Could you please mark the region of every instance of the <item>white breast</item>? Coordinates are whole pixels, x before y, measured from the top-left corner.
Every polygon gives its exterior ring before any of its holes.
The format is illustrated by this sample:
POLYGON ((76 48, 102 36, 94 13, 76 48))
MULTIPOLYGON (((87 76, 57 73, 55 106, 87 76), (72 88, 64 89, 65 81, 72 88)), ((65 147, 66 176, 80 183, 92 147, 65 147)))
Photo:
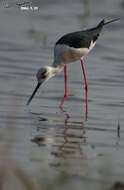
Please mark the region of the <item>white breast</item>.
POLYGON ((62 44, 58 44, 55 46, 54 53, 54 64, 56 63, 58 63, 56 64, 61 63, 59 64, 64 63, 66 64, 82 59, 80 58, 86 55, 92 50, 95 45, 95 42, 94 44, 92 40, 89 48, 76 48, 70 47, 67 45, 62 44))

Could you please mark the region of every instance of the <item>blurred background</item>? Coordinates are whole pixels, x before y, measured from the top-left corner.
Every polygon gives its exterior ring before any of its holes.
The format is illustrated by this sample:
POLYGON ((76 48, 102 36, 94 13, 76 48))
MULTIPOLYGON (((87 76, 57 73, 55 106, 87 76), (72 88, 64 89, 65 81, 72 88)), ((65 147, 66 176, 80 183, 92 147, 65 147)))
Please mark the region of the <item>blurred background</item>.
POLYGON ((23 0, 0 0, 0 158, 1 162, 0 169, 0 189, 73 189, 101 189, 110 187, 118 181, 123 183, 124 169, 124 164, 123 160, 124 156, 124 21, 124 0, 106 0, 102 1, 98 0, 68 0, 64 1, 50 0, 23 0), (35 76, 38 69, 45 65, 51 65, 53 61, 53 49, 55 43, 63 34, 92 27, 98 24, 104 18, 107 20, 116 18, 121 17, 120 21, 105 26, 103 31, 95 47, 89 55, 85 57, 85 61, 89 86, 89 100, 88 121, 85 121, 85 101, 84 84, 79 61, 68 66, 68 80, 69 96, 66 101, 62 111, 58 108, 64 94, 64 83, 63 72, 53 78, 40 89, 33 100, 30 106, 26 107, 26 103, 33 90, 37 82, 35 76))

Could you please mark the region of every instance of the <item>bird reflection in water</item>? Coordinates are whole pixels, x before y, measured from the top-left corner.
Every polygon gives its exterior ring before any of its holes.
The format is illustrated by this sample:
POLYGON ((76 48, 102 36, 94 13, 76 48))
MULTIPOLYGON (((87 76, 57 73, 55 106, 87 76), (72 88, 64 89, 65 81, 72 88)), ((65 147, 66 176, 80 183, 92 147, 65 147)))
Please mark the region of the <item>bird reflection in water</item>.
POLYGON ((64 113, 66 117, 64 123, 64 128, 65 126, 64 130, 63 135, 64 133, 64 141, 62 145, 60 145, 59 149, 62 153, 64 150, 65 154, 69 151, 65 151, 66 147, 68 150, 68 148, 72 148, 72 149, 74 148, 73 145, 77 145, 77 149, 78 149, 81 156, 83 156, 83 149, 81 147, 82 144, 86 144, 87 140, 86 133, 86 128, 84 126, 84 122, 81 123, 83 124, 79 127, 68 124, 68 123, 70 119, 70 117, 69 113, 65 112, 62 107, 61 109, 60 107, 61 111, 62 112, 64 113), (83 134, 81 135, 80 135, 72 133, 72 129, 73 130, 77 130, 75 129, 80 130, 78 129, 82 130, 80 134, 83 134), (74 139, 75 139, 75 141, 71 140, 74 139), (79 141, 81 140, 82 142, 79 141), (69 133, 70 131, 71 133, 69 133))
POLYGON ((59 116, 54 119, 50 118, 40 118, 40 122, 38 128, 38 136, 35 136, 32 140, 32 142, 36 143, 42 150, 42 152, 48 153, 45 157, 46 159, 49 158, 48 161, 48 166, 57 168, 65 172, 67 172, 67 168, 72 171, 73 169, 73 173, 74 175, 76 171, 79 174, 84 175, 87 173, 88 163, 87 149, 87 145, 86 126, 85 128, 86 121, 73 121, 70 114, 65 110, 64 111, 62 107, 61 110, 61 118, 62 118, 62 116, 66 117, 63 119, 59 119, 58 120, 59 116))

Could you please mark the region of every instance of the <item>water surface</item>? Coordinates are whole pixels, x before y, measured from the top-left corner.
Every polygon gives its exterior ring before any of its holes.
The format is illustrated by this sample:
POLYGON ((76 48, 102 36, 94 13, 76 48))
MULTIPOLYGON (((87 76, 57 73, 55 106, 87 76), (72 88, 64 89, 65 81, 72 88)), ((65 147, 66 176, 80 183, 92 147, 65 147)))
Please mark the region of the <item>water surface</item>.
POLYGON ((51 183, 55 176, 63 173, 68 176, 64 189, 75 189, 90 188, 105 181, 111 182, 115 180, 123 180, 124 172, 123 168, 124 166, 123 160, 124 154, 124 98, 124 79, 123 75, 124 69, 123 43, 124 45, 123 24, 123 1, 107 0, 102 2, 97 0, 91 1, 78 1, 69 0, 65 2, 53 1, 46 1, 44 2, 33 1, 31 6, 39 6, 39 11, 23 11, 12 1, 9 8, 1 8, 0 13, 0 22, 1 26, 0 33, 0 104, 0 120, 1 126, 0 130, 1 134, 1 149, 10 139, 10 134, 3 135, 5 127, 6 129, 12 121, 16 121, 16 126, 13 133, 16 142, 12 145, 11 157, 21 165, 32 178, 41 179, 51 179, 51 183), (68 66, 68 81, 69 95, 67 100, 64 105, 63 110, 58 109, 64 94, 64 83, 63 72, 53 78, 38 91, 30 106, 26 107, 26 102, 31 94, 37 82, 35 76, 38 69, 45 65, 51 65, 53 61, 53 50, 54 44, 59 37, 68 32, 76 31, 84 28, 93 26, 99 22, 102 18, 114 18, 121 17, 119 22, 106 26, 96 46, 85 60, 89 87, 89 106, 88 121, 85 121, 85 101, 84 84, 79 61, 68 66), (14 112, 13 106, 18 103, 17 110, 14 112), (118 132, 118 119, 120 122, 120 132, 118 132))

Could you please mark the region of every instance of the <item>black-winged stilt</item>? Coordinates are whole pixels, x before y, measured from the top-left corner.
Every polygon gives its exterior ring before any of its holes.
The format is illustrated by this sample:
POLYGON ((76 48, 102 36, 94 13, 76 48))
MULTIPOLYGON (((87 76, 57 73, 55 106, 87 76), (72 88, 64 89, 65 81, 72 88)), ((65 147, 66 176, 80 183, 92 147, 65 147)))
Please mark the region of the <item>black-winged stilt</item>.
POLYGON ((35 89, 32 94, 27 103, 27 105, 29 104, 40 86, 49 79, 55 75, 61 72, 64 66, 65 84, 65 94, 60 106, 61 107, 63 106, 64 102, 68 95, 67 84, 67 64, 74 62, 74 61, 81 60, 81 64, 82 70, 84 76, 85 88, 86 108, 86 116, 88 113, 88 86, 85 69, 84 64, 83 57, 89 53, 95 45, 98 38, 104 25, 114 22, 120 19, 121 18, 117 18, 106 22, 105 23, 104 18, 97 26, 90 29, 80 31, 76 32, 69 33, 61 37, 56 43, 54 49, 54 60, 52 66, 46 66, 39 69, 36 76, 37 76, 38 83, 35 89))

